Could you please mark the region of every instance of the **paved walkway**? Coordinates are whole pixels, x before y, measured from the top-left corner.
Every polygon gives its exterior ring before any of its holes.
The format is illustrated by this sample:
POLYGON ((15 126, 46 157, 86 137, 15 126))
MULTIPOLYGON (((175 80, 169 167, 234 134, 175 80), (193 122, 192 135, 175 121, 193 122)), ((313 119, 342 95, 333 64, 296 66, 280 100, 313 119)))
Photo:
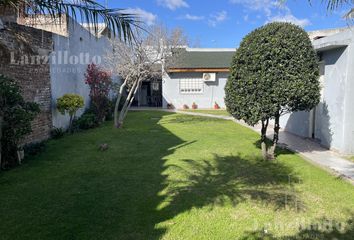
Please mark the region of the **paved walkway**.
MULTIPOLYGON (((340 177, 348 180, 354 185, 354 163, 341 157, 340 155, 334 152, 322 147, 317 143, 311 140, 297 136, 288 132, 280 131, 279 142, 280 144, 293 151, 298 153, 307 160, 312 163, 323 168, 324 169, 331 172, 340 177)), ((261 126, 256 126, 252 127, 244 123, 245 122, 235 120, 233 117, 227 116, 223 116, 207 114, 182 111, 175 111, 175 112, 184 114, 201 116, 210 117, 234 121, 255 131, 260 133, 261 126)))

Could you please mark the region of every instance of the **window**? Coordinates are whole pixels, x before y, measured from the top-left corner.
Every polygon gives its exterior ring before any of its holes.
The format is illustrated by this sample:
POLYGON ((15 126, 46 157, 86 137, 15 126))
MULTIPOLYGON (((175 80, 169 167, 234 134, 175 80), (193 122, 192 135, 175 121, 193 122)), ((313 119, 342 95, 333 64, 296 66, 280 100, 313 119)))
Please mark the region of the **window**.
POLYGON ((192 78, 188 79, 180 79, 180 93, 185 94, 198 94, 203 93, 204 83, 202 79, 194 78, 195 79, 192 78))

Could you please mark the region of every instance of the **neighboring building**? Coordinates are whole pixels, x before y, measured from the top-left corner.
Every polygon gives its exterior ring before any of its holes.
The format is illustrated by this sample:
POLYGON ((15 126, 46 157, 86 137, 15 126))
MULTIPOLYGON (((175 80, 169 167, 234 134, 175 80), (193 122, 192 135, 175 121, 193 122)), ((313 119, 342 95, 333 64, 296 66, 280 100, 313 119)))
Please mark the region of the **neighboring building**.
POLYGON ((322 145, 326 147, 337 151, 344 154, 354 154, 354 34, 353 29, 348 28, 345 30, 342 29, 336 33, 322 38, 314 38, 313 44, 320 58, 320 79, 322 87, 321 103, 312 112, 299 112, 290 114, 281 118, 281 125, 285 130, 301 136, 315 139, 322 145))
MULTIPOLYGON (((88 64, 93 62, 100 63, 108 51, 112 51, 112 47, 109 40, 110 33, 105 26, 99 24, 98 33, 98 37, 94 36, 92 27, 86 25, 82 26, 69 17, 65 16, 55 21, 47 21, 48 17, 44 16, 40 17, 36 21, 31 17, 20 15, 15 11, 10 8, 0 8, 0 15, 3 25, 0 31, 0 72, 12 78, 21 86, 23 95, 27 101, 33 101, 39 103, 41 110, 40 115, 33 121, 32 126, 33 132, 27 138, 26 142, 41 141, 47 139, 53 126, 65 128, 69 125, 69 117, 61 115, 56 108, 56 99, 67 93, 74 93, 79 94, 85 98, 85 107, 89 106, 89 87, 84 83, 85 78, 84 75, 88 64)), ((82 114, 83 109, 78 112, 78 115, 82 114)))
POLYGON ((197 104, 198 108, 205 109, 212 108, 216 102, 221 108, 225 108, 224 99, 224 89, 229 73, 229 68, 236 49, 216 49, 186 48, 184 53, 182 53, 179 61, 169 68, 162 78, 162 91, 163 107, 166 109, 169 103, 178 109, 183 108, 183 104, 191 107, 193 103, 197 104))

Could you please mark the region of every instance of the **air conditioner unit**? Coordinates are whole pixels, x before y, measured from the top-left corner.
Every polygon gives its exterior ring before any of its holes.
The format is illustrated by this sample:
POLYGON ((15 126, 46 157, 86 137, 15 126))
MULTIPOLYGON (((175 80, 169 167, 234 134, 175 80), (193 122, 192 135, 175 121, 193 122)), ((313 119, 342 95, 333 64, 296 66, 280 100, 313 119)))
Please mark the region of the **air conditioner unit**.
POLYGON ((204 82, 215 82, 216 80, 216 73, 203 73, 203 78, 204 82))

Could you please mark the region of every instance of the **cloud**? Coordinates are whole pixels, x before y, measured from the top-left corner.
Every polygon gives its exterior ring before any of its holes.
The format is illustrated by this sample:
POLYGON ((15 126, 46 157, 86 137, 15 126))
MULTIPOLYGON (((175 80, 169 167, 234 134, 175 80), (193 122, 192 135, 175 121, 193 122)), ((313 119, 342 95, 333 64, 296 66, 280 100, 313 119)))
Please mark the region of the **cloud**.
POLYGON ((278 15, 270 18, 266 23, 273 22, 289 22, 297 25, 303 27, 307 27, 305 26, 311 25, 311 24, 310 20, 306 19, 301 19, 297 18, 291 14, 289 13, 285 15, 278 15))
POLYGON ((282 4, 277 0, 230 0, 230 3, 234 4, 238 4, 241 5, 250 10, 257 11, 262 11, 264 12, 266 16, 270 16, 272 14, 272 10, 277 8, 281 8, 282 6, 282 4))
MULTIPOLYGON (((251 11, 263 12, 266 18, 266 23, 278 21, 279 22, 290 22, 303 27, 310 25, 312 23, 307 19, 300 19, 294 16, 288 6, 287 6, 285 1, 275 0, 228 0, 234 4, 239 4, 251 11)), ((244 18, 245 21, 250 21, 248 14, 244 18)), ((257 19, 260 19, 260 16, 258 14, 257 19)))
POLYGON ((124 12, 137 15, 138 19, 149 26, 154 25, 157 18, 157 16, 150 12, 148 12, 140 8, 127 8, 129 9, 125 9, 124 12))
POLYGON ((188 14, 186 14, 180 18, 183 19, 195 21, 203 20, 205 18, 204 16, 200 16, 188 14))
POLYGON ((227 12, 225 11, 221 11, 219 12, 218 12, 214 14, 210 15, 210 18, 208 22, 209 22, 209 25, 215 27, 217 24, 222 22, 226 20, 227 18, 227 12))
POLYGON ((174 10, 180 8, 184 8, 182 7, 188 8, 189 6, 187 2, 183 0, 157 0, 158 4, 165 7, 171 9, 169 10, 174 10))

